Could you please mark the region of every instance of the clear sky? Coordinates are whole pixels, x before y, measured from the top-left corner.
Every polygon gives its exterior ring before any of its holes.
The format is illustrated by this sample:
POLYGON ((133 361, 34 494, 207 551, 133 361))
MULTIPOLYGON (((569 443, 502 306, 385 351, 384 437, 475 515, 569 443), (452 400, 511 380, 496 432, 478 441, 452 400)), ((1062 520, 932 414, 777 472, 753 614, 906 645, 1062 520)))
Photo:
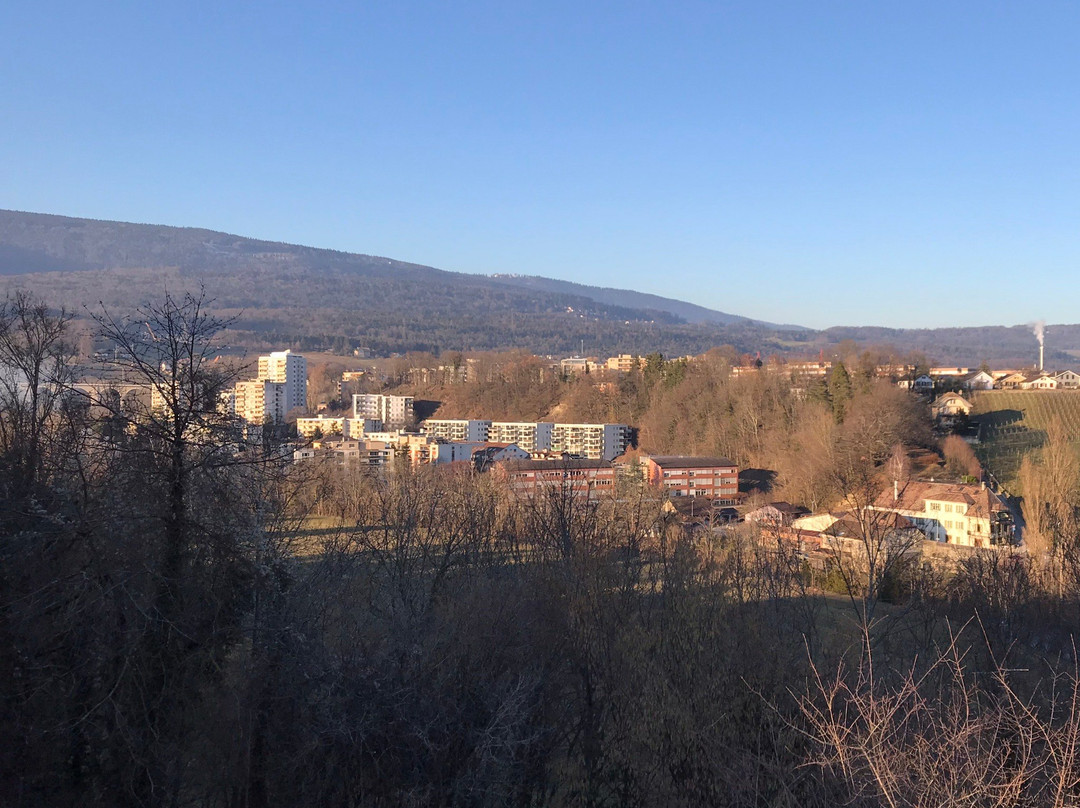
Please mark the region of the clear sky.
POLYGON ((466 272, 535 274, 664 294, 755 318, 811 325, 936 326, 1080 321, 1080 4, 1074 2, 703 2, 407 2, 35 2, 6 2, 0 10, 0 207, 105 219, 200 226, 251 236, 380 255, 466 272))

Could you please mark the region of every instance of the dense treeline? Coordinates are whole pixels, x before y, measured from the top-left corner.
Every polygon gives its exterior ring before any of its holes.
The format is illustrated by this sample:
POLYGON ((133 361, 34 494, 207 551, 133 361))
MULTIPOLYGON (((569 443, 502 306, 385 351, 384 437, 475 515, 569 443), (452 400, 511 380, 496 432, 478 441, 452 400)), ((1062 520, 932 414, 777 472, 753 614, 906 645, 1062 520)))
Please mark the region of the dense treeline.
POLYGON ((645 357, 642 370, 624 374, 558 374, 539 358, 524 354, 481 357, 471 369, 472 382, 400 386, 418 397, 441 401, 436 417, 628 423, 638 428, 639 449, 645 452, 727 456, 744 466, 778 471, 776 495, 816 509, 833 505, 841 496, 830 470, 837 441, 858 441, 866 445, 874 461, 881 464, 899 446, 936 448, 923 400, 872 374, 877 356, 853 357, 850 375, 841 362, 832 376, 813 380, 793 379, 790 374, 763 371, 737 377, 730 376, 730 365, 740 360, 731 347, 708 352, 694 361, 666 360, 656 352, 645 357))
MULTIPOLYGON (((950 568, 917 562, 868 519, 858 540, 825 570, 809 570, 799 552, 774 536, 692 530, 633 481, 592 504, 558 488, 532 502, 510 499, 497 477, 430 468, 377 478, 340 469, 310 470, 279 464, 272 444, 239 452, 213 402, 228 379, 212 360, 216 322, 195 298, 167 301, 127 321, 100 315, 99 327, 121 346, 127 370, 157 384, 164 408, 136 413, 71 396, 63 317, 20 297, 0 311, 0 696, 0 794, 9 805, 371 806, 426 805, 1074 805, 1080 773, 1074 644, 1080 592, 1075 534, 1058 530, 1054 586, 1048 586, 1045 559, 1012 552, 973 553, 950 568)), ((816 406, 831 477, 851 495, 871 491, 895 438, 909 439, 900 416, 872 417, 889 402, 855 378, 792 400, 761 377, 761 446, 800 408, 816 406)), ((692 379, 692 372, 655 361, 638 394, 662 403, 692 379)), ((735 394, 718 383, 701 400, 735 394)))

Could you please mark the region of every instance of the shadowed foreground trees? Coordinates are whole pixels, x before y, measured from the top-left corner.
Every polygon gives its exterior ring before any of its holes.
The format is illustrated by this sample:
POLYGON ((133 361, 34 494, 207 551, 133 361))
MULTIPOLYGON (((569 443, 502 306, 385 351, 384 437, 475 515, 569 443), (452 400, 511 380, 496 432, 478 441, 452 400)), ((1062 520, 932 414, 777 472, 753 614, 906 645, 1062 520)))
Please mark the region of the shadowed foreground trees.
MULTIPOLYGON (((1045 593, 1024 554, 977 553, 951 576, 925 574, 919 593, 884 592, 870 573, 862 607, 811 591, 803 556, 781 538, 685 527, 651 495, 627 489, 589 503, 558 487, 533 501, 507 499, 496 477, 429 468, 379 478, 341 469, 314 472, 277 463, 260 448, 234 453, 205 394, 221 383, 207 357, 215 331, 194 298, 153 310, 174 334, 105 322, 134 364, 177 393, 161 413, 69 406, 60 394, 51 408, 9 395, 1 404, 0 487, 0 802, 12 805, 338 806, 467 805, 639 806, 929 804, 937 794, 986 805, 1066 804, 1076 791, 1074 668, 1077 603, 1045 593), (42 441, 26 442, 21 429, 38 422, 42 441), (870 610, 889 619, 851 619, 870 610), (324 521, 303 521, 316 506, 324 521)), ((863 408, 856 396, 840 425, 831 418, 814 425, 832 438, 871 433, 882 462, 896 442, 878 408, 863 408)), ((63 317, 15 300, 3 325, 14 328, 23 315, 62 339, 43 355, 62 357, 63 317)), ((45 362, 52 389, 65 390, 64 362, 45 362)), ((847 484, 870 472, 853 462, 847 484)), ((751 407, 744 422, 748 438, 756 431, 751 407)), ((35 351, 20 336, 11 350, 35 351)))

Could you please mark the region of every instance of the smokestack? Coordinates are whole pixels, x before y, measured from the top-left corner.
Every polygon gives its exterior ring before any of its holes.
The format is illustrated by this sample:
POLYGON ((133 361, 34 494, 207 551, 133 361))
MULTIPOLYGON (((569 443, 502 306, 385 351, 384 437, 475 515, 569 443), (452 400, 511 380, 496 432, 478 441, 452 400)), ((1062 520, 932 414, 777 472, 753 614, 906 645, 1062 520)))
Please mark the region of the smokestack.
POLYGON ((1039 369, 1041 372, 1044 368, 1044 344, 1040 340, 1039 351, 1039 369))
POLYGON ((898 484, 898 480, 894 480, 894 502, 898 501, 899 495, 898 484))
POLYGON ((1045 322, 1040 320, 1031 324, 1032 331, 1039 343, 1039 366, 1038 368, 1041 372, 1044 368, 1044 348, 1045 326, 1045 322))

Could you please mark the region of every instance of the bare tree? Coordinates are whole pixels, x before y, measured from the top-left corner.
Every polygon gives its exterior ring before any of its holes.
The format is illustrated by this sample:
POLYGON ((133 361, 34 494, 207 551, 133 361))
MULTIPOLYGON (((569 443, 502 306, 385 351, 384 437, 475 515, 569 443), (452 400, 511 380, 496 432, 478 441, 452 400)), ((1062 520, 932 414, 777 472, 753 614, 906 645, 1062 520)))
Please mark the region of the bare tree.
POLYGON ((1074 805, 1080 778, 1080 680, 1076 669, 1051 675, 1045 692, 1027 696, 1009 671, 999 668, 985 676, 973 668, 960 634, 955 634, 931 664, 896 673, 877 663, 871 648, 866 645, 851 671, 841 665, 833 675, 813 666, 812 688, 801 702, 807 736, 813 740, 818 753, 817 762, 846 786, 847 794, 838 800, 855 805, 922 806, 991 806, 1044 805, 1056 808, 1074 805))
POLYGON ((49 464, 63 448, 52 441, 54 420, 60 413, 65 395, 69 394, 74 377, 72 347, 66 341, 71 314, 63 310, 53 314, 44 303, 34 300, 25 292, 20 291, 0 305, 0 453, 10 470, 8 495, 16 499, 24 492, 32 491, 41 480, 49 464))

